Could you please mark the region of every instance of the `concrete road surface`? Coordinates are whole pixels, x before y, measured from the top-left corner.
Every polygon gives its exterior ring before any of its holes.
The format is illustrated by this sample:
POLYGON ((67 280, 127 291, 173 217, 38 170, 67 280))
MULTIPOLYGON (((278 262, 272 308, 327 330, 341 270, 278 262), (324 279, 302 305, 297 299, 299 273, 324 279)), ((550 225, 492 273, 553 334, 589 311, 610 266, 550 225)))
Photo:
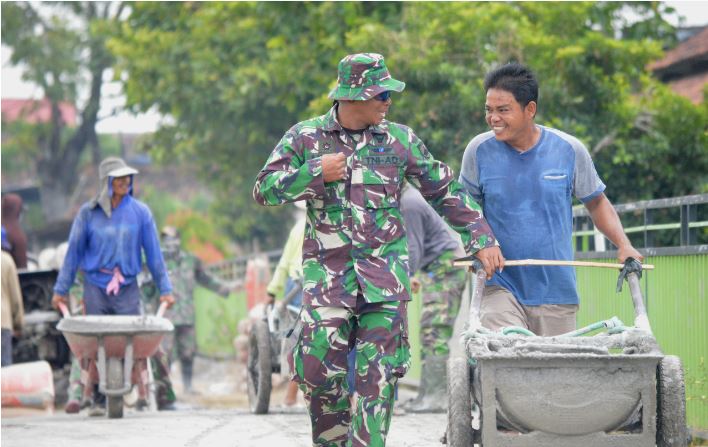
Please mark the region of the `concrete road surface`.
MULTIPOLYGON (((282 403, 285 387, 278 375, 274 375, 274 388, 271 398, 271 412, 267 415, 252 415, 248 409, 244 358, 220 360, 197 357, 194 367, 194 384, 197 394, 182 394, 178 361, 173 367, 171 374, 178 400, 176 411, 156 412, 138 412, 128 406, 123 419, 91 418, 84 412, 70 416, 59 407, 50 414, 46 411, 2 408, 0 439, 2 447, 139 447, 143 446, 230 447, 311 447, 311 431, 309 419, 304 409, 304 401, 298 396, 301 407, 297 413, 283 410, 282 403)), ((446 428, 446 414, 413 415, 393 415, 387 447, 426 447, 443 446, 440 442, 446 428)), ((455 334, 450 342, 453 352, 458 351, 459 330, 464 319, 458 317, 455 334)), ((415 395, 415 390, 402 385, 399 389, 399 403, 415 395)), ((468 315, 464 308, 459 314, 468 315)))
MULTIPOLYGON (((194 383, 197 394, 182 394, 178 361, 171 373, 178 398, 176 411, 138 412, 127 405, 123 419, 108 419, 104 417, 89 417, 85 410, 78 414, 68 416, 61 407, 51 412, 37 410, 2 408, 0 439, 2 447, 139 447, 143 446, 228 447, 307 447, 312 446, 310 423, 304 408, 304 400, 299 396, 300 409, 287 411, 282 408, 285 386, 277 374, 273 375, 274 389, 271 395, 270 413, 266 415, 252 415, 248 409, 244 364, 233 359, 217 360, 198 357, 196 361, 194 383)), ((419 447, 442 446, 439 441, 445 431, 446 415, 394 415, 387 444, 390 447, 419 447)), ((403 387, 399 389, 400 402, 415 395, 413 390, 403 387)), ((130 397, 125 402, 130 405, 130 397)))
MULTIPOLYGON (((303 412, 297 414, 280 412, 266 415, 252 415, 245 409, 223 410, 225 409, 179 410, 168 412, 126 412, 123 419, 90 418, 84 415, 68 415, 61 413, 51 416, 26 416, 2 419, 1 441, 3 447, 64 447, 95 447, 173 446, 198 447, 311 447, 309 417, 303 412)), ((420 447, 441 446, 439 441, 445 429, 446 419, 445 414, 427 415, 394 416, 387 444, 391 447, 420 447)))

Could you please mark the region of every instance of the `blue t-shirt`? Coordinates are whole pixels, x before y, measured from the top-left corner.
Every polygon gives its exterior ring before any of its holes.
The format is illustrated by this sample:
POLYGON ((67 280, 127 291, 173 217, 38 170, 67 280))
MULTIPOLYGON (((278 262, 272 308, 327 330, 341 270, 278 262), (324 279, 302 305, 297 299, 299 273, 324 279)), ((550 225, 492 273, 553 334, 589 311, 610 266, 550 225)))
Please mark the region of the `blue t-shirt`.
MULTIPOLYGON (((541 137, 535 146, 524 152, 520 152, 504 142, 498 141, 491 131, 477 136, 468 144, 463 157, 460 181, 483 207, 484 214, 500 244, 503 255, 509 260, 530 259, 573 260, 572 233, 572 195, 585 204, 602 193, 606 187, 598 176, 588 151, 578 139, 555 129, 539 126, 541 137)), ((506 288, 524 305, 533 306, 548 304, 578 304, 574 267, 540 266, 506 267, 501 274, 497 273, 488 283, 506 288)))

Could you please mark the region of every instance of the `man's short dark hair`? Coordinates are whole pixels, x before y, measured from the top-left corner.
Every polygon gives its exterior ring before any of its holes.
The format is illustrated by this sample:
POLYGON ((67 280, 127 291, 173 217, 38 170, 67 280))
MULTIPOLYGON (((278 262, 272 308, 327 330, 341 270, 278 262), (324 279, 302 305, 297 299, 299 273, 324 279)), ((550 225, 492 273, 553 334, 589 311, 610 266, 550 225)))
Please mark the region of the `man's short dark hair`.
POLYGON ((531 101, 538 103, 538 82, 533 72, 528 68, 518 63, 509 63, 493 70, 486 75, 484 83, 485 92, 492 88, 504 90, 512 93, 516 101, 524 108, 531 101))

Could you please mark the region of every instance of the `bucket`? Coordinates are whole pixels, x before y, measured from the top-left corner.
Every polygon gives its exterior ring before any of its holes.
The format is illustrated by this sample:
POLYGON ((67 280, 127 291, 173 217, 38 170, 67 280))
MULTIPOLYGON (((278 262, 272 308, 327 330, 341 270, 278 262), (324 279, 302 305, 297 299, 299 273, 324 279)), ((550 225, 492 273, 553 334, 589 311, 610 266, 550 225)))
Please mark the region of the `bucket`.
POLYGON ((55 394, 52 369, 47 361, 37 361, 35 362, 21 363, 1 368, 0 380, 1 384, 1 407, 24 407, 46 409, 53 407, 55 394))

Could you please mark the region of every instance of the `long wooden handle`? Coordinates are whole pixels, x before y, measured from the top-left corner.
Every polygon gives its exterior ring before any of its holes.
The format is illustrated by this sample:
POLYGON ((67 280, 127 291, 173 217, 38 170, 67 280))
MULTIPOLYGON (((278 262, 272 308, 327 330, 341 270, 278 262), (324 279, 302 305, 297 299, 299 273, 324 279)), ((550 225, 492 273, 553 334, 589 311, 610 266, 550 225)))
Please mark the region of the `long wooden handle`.
MULTIPOLYGON (((571 261, 551 260, 529 259, 523 260, 506 260, 503 266, 522 266, 537 265, 560 266, 593 267, 619 269, 624 268, 624 264, 618 263, 610 263, 586 261, 571 261)), ((454 266, 463 267, 467 267, 471 266, 473 261, 465 259, 466 260, 455 260, 453 263, 454 266)), ((656 266, 649 264, 642 264, 642 270, 653 270, 656 266)))

